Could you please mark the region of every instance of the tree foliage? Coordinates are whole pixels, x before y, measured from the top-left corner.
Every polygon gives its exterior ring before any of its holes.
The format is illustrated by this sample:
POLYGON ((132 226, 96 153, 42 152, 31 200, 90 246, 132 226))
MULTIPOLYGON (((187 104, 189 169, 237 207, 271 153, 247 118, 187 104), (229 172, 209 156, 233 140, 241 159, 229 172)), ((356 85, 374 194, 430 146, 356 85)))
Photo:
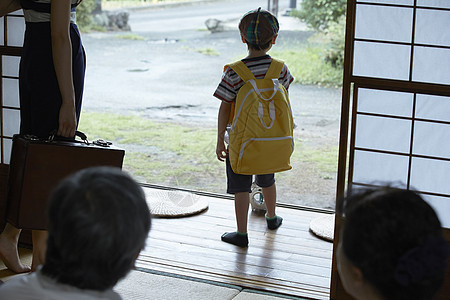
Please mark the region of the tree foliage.
POLYGON ((346 0, 303 0, 301 3, 300 9, 293 12, 293 16, 297 17, 306 23, 311 27, 316 30, 323 30, 327 29, 330 24, 338 21, 338 19, 346 13, 346 0))
POLYGON ((77 24, 79 27, 81 31, 86 31, 90 29, 93 23, 92 16, 92 12, 94 9, 96 5, 95 0, 83 0, 77 7, 77 24))
POLYGON ((328 28, 324 32, 325 36, 326 46, 324 53, 325 61, 330 63, 333 67, 342 69, 344 64, 345 38, 345 29, 346 21, 345 16, 341 16, 336 22, 331 22, 328 28))

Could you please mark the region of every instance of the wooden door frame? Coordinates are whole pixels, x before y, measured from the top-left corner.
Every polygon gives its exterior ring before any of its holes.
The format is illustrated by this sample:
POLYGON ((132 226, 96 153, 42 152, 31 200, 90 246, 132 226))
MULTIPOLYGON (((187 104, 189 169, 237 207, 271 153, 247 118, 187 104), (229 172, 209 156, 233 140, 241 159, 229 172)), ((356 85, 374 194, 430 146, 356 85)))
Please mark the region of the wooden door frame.
MULTIPOLYGON (((340 133, 336 198, 336 212, 333 251, 330 293, 330 299, 338 299, 340 300, 353 299, 344 289, 337 270, 336 255, 336 251, 339 240, 340 231, 343 219, 342 218, 343 199, 346 189, 351 189, 351 180, 353 169, 347 158, 352 150, 352 148, 349 144, 349 135, 354 136, 354 128, 350 128, 353 114, 351 110, 352 102, 351 95, 356 92, 355 86, 366 86, 374 88, 382 88, 388 90, 401 90, 411 92, 450 96, 450 85, 421 83, 408 81, 404 81, 388 80, 353 76, 353 66, 355 31, 356 15, 356 8, 357 0, 347 0, 344 66, 342 95, 340 133)), ((450 294, 450 257, 449 261, 444 286, 438 299, 443 299, 450 294)), ((444 235, 450 245, 450 229, 444 228, 444 235)))
MULTIPOLYGON (((342 222, 341 214, 342 212, 342 199, 345 193, 347 178, 349 170, 347 158, 349 151, 349 138, 350 112, 352 88, 355 83, 359 83, 385 87, 393 84, 389 81, 377 79, 369 80, 365 78, 357 77, 352 76, 353 64, 353 47, 355 23, 356 0, 347 0, 347 7, 345 49, 344 67, 342 97, 338 167, 336 195, 336 214, 331 281, 330 299, 352 299, 344 290, 337 271, 335 252, 339 238, 339 232, 342 222)), ((431 92, 437 94, 450 96, 450 86, 443 85, 423 84, 414 84, 402 82, 401 85, 409 90, 431 92)), ((2 156, 0 167, 0 209, 5 206, 6 186, 9 166, 5 164, 2 156)), ((18 47, 0 46, 0 57, 4 55, 16 56, 20 56, 22 48, 18 47)), ((447 271, 446 282, 442 295, 450 294, 450 263, 447 271)), ((0 93, 0 117, 2 116, 3 102, 3 97, 0 93)), ((445 229, 445 235, 450 244, 450 229, 445 229)), ((3 143, 3 126, 0 126, 0 133, 1 143, 3 143)), ((5 17, 4 20, 5 32, 7 24, 5 17)), ((0 92, 2 89, 2 81, 0 81, 0 92)), ((5 33, 5 46, 7 37, 5 33)), ((5 224, 0 224, 2 228, 5 224)), ((2 63, 0 59, 0 68, 2 63)))
MULTIPOLYGON (((4 105, 3 92, 3 80, 0 80, 0 121, 2 122, 0 125, 0 143, 1 147, 0 156, 0 211, 1 215, 0 224, 0 230, 2 230, 5 224, 4 219, 5 221, 4 214, 6 214, 6 196, 7 184, 9 169, 9 165, 5 163, 4 154, 4 139, 12 139, 12 137, 6 136, 4 135, 3 124, 3 109, 8 107, 4 105)), ((8 42, 8 38, 7 34, 8 30, 8 25, 7 18, 18 17, 23 17, 23 15, 12 15, 14 16, 6 15, 1 21, 3 22, 4 30, 3 46, 0 46, 0 71, 1 79, 3 79, 3 56, 15 56, 20 57, 22 52, 22 47, 7 46, 8 42)))

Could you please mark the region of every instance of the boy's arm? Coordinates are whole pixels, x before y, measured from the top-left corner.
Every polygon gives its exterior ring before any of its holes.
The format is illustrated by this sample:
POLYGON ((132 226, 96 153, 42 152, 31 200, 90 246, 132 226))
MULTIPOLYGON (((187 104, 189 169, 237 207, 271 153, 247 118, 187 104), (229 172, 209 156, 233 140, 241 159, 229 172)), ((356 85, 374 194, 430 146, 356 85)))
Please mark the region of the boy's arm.
POLYGON ((279 78, 282 84, 286 89, 288 91, 290 84, 294 81, 294 77, 291 74, 286 64, 283 67, 282 71, 279 78))
POLYGON ((216 153, 217 157, 220 161, 224 161, 226 159, 227 155, 226 146, 224 141, 224 137, 231 109, 231 103, 228 103, 224 101, 222 101, 219 109, 218 118, 218 125, 217 140, 216 153))

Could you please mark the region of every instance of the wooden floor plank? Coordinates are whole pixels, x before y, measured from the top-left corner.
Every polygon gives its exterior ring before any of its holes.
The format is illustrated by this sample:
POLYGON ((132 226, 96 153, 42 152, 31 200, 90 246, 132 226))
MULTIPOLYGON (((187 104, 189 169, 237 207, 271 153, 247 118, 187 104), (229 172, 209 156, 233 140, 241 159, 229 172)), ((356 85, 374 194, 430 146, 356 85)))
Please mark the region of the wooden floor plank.
MULTIPOLYGON (((235 224, 234 219, 227 219, 211 217, 206 214, 196 218, 176 219, 168 219, 162 223, 156 223, 155 226, 161 225, 161 227, 168 226, 174 227, 172 231, 176 230, 176 228, 186 230, 186 226, 190 226, 190 229, 199 229, 203 230, 222 226, 229 229, 234 229, 235 224)), ((317 237, 312 234, 309 229, 309 222, 305 223, 292 225, 295 220, 284 219, 283 226, 278 229, 283 231, 282 235, 288 237, 303 238, 309 240, 316 241, 317 237)), ((249 218, 249 231, 264 232, 264 233, 268 232, 265 222, 264 216, 261 218, 249 218)))
MULTIPOLYGON (((152 232, 149 237, 171 240, 175 238, 181 243, 192 243, 196 244, 200 243, 206 245, 220 240, 220 236, 226 231, 235 231, 234 227, 217 227, 209 229, 202 229, 194 230, 194 226, 183 226, 179 227, 172 224, 162 225, 164 224, 154 224, 154 233, 152 232)), ((305 251, 316 251, 321 254, 327 255, 330 251, 328 242, 319 243, 315 240, 298 237, 284 236, 283 233, 284 231, 280 229, 276 232, 260 232, 249 230, 249 243, 256 247, 260 247, 263 245, 270 248, 278 249, 300 247, 305 248, 305 251)))
POLYGON ((244 264, 250 269, 258 269, 259 267, 278 268, 285 270, 292 271, 304 274, 309 274, 324 277, 329 277, 329 265, 325 266, 324 265, 320 266, 309 263, 305 258, 305 262, 298 260, 295 261, 290 259, 293 254, 285 255, 286 259, 281 255, 276 255, 276 257, 259 256, 251 253, 241 254, 231 253, 228 251, 224 251, 213 249, 206 249, 194 246, 184 245, 182 251, 173 251, 168 253, 167 249, 159 249, 155 247, 153 251, 145 252, 142 254, 151 257, 160 257, 165 254, 164 260, 169 260, 176 261, 184 257, 189 257, 189 261, 193 263, 213 266, 217 264, 221 265, 224 260, 226 265, 240 264, 244 264), (231 258, 235 258, 233 264, 229 263, 231 258))
MULTIPOLYGON (((209 208, 201 214, 180 218, 154 218, 146 249, 144 249, 138 259, 137 266, 180 275, 238 285, 248 288, 252 288, 317 299, 326 299, 329 295, 331 271, 332 244, 317 238, 308 230, 311 220, 323 214, 315 212, 281 207, 277 208, 277 214, 284 217, 282 226, 274 231, 267 229, 264 215, 249 212, 249 247, 244 249, 222 242, 219 237, 225 232, 235 230, 234 204, 232 200, 213 197, 207 197, 209 208)), ((147 190, 145 194, 150 195, 152 191, 147 190)))
POLYGON ((250 254, 256 252, 256 255, 265 257, 263 256, 267 253, 274 255, 281 255, 286 252, 290 254, 299 253, 308 256, 326 259, 331 258, 332 253, 332 249, 311 248, 305 243, 300 242, 297 244, 284 244, 275 239, 271 239, 261 240, 257 239, 250 240, 248 250, 244 250, 232 245, 221 242, 214 234, 214 239, 209 239, 202 237, 186 236, 175 233, 163 232, 157 232, 156 227, 148 241, 149 246, 151 247, 153 240, 164 241, 171 243, 174 248, 184 247, 186 245, 196 245, 206 249, 213 248, 233 253, 238 252, 250 254), (175 239, 178 243, 172 243, 175 239))
POLYGON ((223 274, 219 274, 192 269, 184 269, 181 267, 161 264, 159 261, 155 262, 142 260, 139 263, 138 267, 149 269, 165 273, 171 273, 176 275, 192 277, 205 280, 230 284, 245 287, 243 288, 257 289, 265 291, 273 292, 302 297, 310 299, 315 299, 322 300, 329 299, 329 290, 322 290, 316 287, 307 285, 299 285, 290 283, 286 284, 279 282, 274 283, 267 281, 261 281, 257 278, 247 277, 242 277, 224 276, 223 274))

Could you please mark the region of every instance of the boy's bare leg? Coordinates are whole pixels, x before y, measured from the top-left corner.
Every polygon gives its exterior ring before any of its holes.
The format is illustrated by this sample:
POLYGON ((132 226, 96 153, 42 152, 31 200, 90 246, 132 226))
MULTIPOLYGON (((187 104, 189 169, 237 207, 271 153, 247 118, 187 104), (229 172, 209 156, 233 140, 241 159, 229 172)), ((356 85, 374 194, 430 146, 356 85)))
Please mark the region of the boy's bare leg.
POLYGON ((276 202, 276 187, 275 182, 272 186, 268 187, 262 188, 263 198, 265 202, 267 211, 266 215, 269 219, 275 216, 276 202))
POLYGON ((272 186, 268 187, 262 188, 262 192, 266 206, 267 213, 266 211, 266 220, 268 228, 274 230, 272 229, 277 229, 282 223, 283 219, 279 216, 277 216, 275 212, 276 206, 276 187, 275 182, 272 186))
POLYGON ((248 219, 249 199, 249 193, 247 192, 235 193, 235 211, 237 227, 237 232, 227 232, 222 235, 221 239, 225 242, 241 247, 248 247, 247 223, 248 219))
POLYGON ((237 231, 241 233, 247 233, 248 214, 249 206, 249 193, 247 192, 238 192, 240 193, 235 193, 235 210, 237 226, 237 231))
POLYGON ((7 222, 3 231, 0 235, 0 257, 3 262, 7 268, 16 273, 22 273, 30 271, 30 267, 23 265, 19 259, 18 250, 17 246, 21 230, 8 223, 7 222))
POLYGON ((36 271, 37 267, 45 262, 45 255, 46 253, 48 232, 47 231, 39 230, 33 230, 32 233, 33 250, 32 263, 31 269, 33 272, 36 271))

